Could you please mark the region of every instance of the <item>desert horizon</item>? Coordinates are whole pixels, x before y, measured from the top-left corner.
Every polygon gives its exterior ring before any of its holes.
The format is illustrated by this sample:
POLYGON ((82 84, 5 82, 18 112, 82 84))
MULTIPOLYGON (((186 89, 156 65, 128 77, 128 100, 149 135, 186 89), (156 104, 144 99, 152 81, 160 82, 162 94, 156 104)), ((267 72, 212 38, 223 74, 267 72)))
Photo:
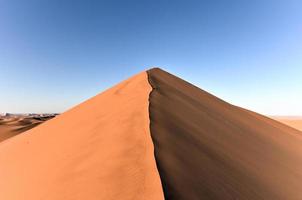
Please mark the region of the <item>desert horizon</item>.
MULTIPOLYGON (((9 138, 31 129, 39 125, 56 116, 62 114, 60 113, 34 113, 31 112, 27 113, 1 113, 0 116, 0 142, 5 140, 9 138)), ((265 115, 268 117, 286 125, 298 130, 302 131, 302 116, 277 115, 275 116, 269 115, 265 115)))
POLYGON ((302 131, 302 117, 300 116, 272 116, 270 117, 280 122, 292 127, 301 131, 302 131))

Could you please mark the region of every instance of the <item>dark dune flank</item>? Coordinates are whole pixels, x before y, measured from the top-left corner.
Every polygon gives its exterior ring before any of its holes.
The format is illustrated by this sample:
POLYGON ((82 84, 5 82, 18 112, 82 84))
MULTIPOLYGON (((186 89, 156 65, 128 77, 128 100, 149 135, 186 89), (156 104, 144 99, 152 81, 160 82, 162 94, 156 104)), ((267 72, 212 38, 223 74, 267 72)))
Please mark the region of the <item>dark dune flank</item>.
POLYGON ((278 122, 253 112, 231 105, 200 89, 162 70, 156 68, 148 71, 148 79, 153 88, 149 100, 150 128, 155 150, 155 158, 161 179, 166 200, 195 200, 206 199, 233 200, 237 199, 274 200, 295 200, 302 199, 302 139, 301 132, 278 122))

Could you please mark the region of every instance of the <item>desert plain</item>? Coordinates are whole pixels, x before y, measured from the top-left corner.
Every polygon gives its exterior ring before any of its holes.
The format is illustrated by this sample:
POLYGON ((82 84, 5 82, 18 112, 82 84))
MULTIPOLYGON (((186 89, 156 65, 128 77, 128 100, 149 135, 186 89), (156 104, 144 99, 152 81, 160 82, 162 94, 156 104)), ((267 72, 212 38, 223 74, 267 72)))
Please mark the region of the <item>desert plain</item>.
POLYGON ((273 116, 272 118, 280 122, 292 127, 301 131, 302 131, 302 116, 273 116))

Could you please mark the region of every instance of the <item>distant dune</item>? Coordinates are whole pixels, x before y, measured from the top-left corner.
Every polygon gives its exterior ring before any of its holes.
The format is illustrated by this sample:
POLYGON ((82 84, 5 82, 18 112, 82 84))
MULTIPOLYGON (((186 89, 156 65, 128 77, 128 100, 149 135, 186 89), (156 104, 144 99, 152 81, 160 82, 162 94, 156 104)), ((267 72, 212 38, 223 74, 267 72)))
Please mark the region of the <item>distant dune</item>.
POLYGON ((19 116, 14 116, 6 117, 4 116, 0 117, 0 142, 1 142, 9 138, 19 134, 23 132, 33 128, 42 123, 54 117, 54 114, 53 116, 39 117, 33 116, 29 116, 17 115, 19 116))
POLYGON ((280 122, 288 125, 292 127, 301 131, 302 131, 302 117, 299 116, 299 117, 282 116, 281 116, 276 116, 278 117, 271 117, 274 119, 280 122))
POLYGON ((153 200, 197 200, 201 199, 222 200, 302 200, 302 132, 264 116, 232 105, 158 68, 155 68, 139 74, 90 99, 66 112, 34 128, 0 143, 0 199, 7 200, 153 200))

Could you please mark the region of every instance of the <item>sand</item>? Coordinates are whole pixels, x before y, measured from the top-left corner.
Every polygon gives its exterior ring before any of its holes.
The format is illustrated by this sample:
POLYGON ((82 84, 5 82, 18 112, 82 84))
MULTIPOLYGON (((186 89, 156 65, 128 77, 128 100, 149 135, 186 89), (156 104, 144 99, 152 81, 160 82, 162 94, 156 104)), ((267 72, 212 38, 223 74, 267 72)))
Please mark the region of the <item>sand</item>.
POLYGON ((12 137, 30 129, 31 129, 52 118, 53 117, 38 117, 40 118, 34 117, 27 117, 21 116, 19 117, 0 117, 0 142, 1 142, 12 137))
POLYGON ((302 131, 302 117, 292 117, 288 116, 290 117, 284 116, 278 116, 276 117, 271 117, 274 119, 282 123, 287 124, 287 125, 299 130, 302 131))
POLYGON ((151 133, 155 149, 155 156, 163 187, 166 200, 182 200, 215 199, 220 200, 249 199, 268 199, 281 200, 288 199, 295 200, 302 199, 302 132, 258 114, 229 104, 202 90, 178 78, 159 69, 153 69, 148 72, 150 82, 153 88, 150 98, 150 111, 151 133))
POLYGON ((159 200, 163 199, 162 187, 154 158, 154 150, 149 129, 148 99, 151 88, 147 79, 147 74, 143 72, 127 80, 47 122, 35 128, 0 143, 0 199, 7 200, 115 200, 159 200))

